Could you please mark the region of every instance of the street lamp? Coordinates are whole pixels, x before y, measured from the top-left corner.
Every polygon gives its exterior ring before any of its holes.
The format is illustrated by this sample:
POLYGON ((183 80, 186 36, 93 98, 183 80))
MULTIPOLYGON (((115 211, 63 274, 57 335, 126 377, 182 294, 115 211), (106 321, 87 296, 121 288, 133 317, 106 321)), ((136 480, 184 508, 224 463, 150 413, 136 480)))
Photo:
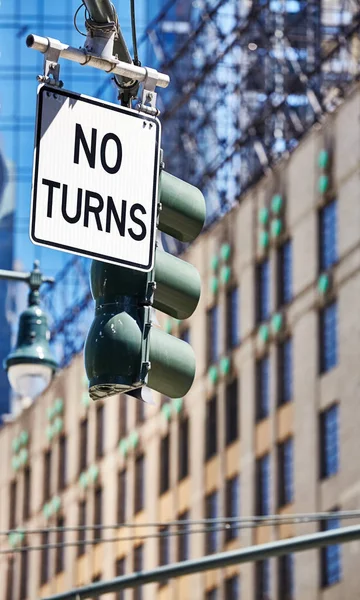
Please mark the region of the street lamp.
POLYGON ((4 368, 6 369, 11 387, 23 400, 30 402, 47 388, 58 366, 51 353, 49 345, 49 332, 46 313, 40 308, 40 295, 39 290, 42 283, 54 283, 54 278, 43 276, 39 268, 39 262, 35 260, 33 270, 29 273, 24 273, 0 270, 0 279, 24 281, 28 284, 30 289, 27 308, 20 316, 19 326, 16 346, 4 361, 4 368))

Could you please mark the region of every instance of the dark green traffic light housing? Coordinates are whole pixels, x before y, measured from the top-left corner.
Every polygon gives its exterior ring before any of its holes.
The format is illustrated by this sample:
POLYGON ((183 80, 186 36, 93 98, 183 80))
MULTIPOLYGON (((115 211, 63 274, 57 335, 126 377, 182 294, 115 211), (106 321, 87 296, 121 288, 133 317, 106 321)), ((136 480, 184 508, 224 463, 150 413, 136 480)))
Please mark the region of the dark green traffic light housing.
MULTIPOLYGON (((148 273, 97 261, 92 261, 91 274, 91 290, 96 303, 94 320, 89 331, 85 345, 85 366, 89 382, 89 394, 95 400, 112 394, 135 392, 145 385, 169 397, 181 397, 187 393, 193 382, 196 367, 194 352, 189 344, 164 332, 153 324, 153 310, 157 309, 177 319, 187 319, 194 311, 200 298, 201 288, 200 275, 194 266, 156 247, 154 269, 148 273)), ((203 226, 205 219, 205 200, 200 190, 162 170, 159 183, 159 210, 158 229, 186 243, 196 238, 203 226)))

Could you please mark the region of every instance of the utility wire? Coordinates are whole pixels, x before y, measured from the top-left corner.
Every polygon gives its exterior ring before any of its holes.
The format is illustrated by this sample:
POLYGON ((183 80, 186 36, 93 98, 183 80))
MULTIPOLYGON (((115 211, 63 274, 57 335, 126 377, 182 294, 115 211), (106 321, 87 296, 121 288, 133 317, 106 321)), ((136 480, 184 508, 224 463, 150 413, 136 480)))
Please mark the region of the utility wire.
POLYGON ((175 563, 170 563, 145 571, 138 570, 130 574, 117 577, 107 581, 94 582, 88 585, 74 588, 64 593, 48 596, 46 600, 79 600, 87 598, 99 598, 101 594, 106 594, 110 592, 119 592, 131 588, 138 588, 149 583, 158 583, 186 575, 198 574, 202 572, 247 563, 253 563, 279 556, 284 556, 308 550, 313 550, 331 545, 348 543, 360 539, 360 526, 340 528, 329 531, 317 532, 309 535, 305 535, 283 540, 250 546, 246 548, 238 548, 234 550, 219 552, 175 563))
MULTIPOLYGON (((122 536, 107 538, 97 537, 91 540, 82 540, 44 544, 24 546, 8 549, 4 549, 0 550, 0 555, 18 553, 26 551, 38 551, 46 549, 48 550, 60 548, 86 546, 101 543, 113 543, 121 541, 131 541, 142 542, 148 539, 156 539, 176 537, 194 534, 216 532, 225 531, 231 529, 228 523, 222 525, 189 530, 185 528, 181 530, 170 532, 167 530, 152 534, 147 534, 140 536, 133 535, 129 536, 122 536)), ((259 524, 250 524, 237 528, 239 529, 254 528, 260 526, 259 524)), ((331 514, 333 518, 339 518, 339 514, 336 512, 331 514)), ((276 525, 278 521, 265 523, 267 525, 276 525)), ((311 521, 307 520, 302 523, 307 523, 311 521)), ((288 525, 291 521, 283 523, 288 525)), ((162 527, 166 527, 166 524, 162 524, 162 527)), ((313 519, 314 522, 319 519, 313 519)), ((327 519, 331 518, 328 515, 327 519)), ((100 528, 102 526, 95 526, 100 528)), ((50 530, 44 530, 48 532, 50 530)))
POLYGON ((88 17, 86 13, 88 13, 87 12, 86 8, 83 2, 79 5, 79 6, 75 12, 73 19, 73 23, 76 30, 79 34, 85 37, 86 37, 87 34, 82 32, 78 27, 77 24, 77 16, 79 12, 82 7, 85 7, 85 21, 88 17))
POLYGON ((135 5, 135 0, 130 0, 131 20, 132 40, 134 57, 133 61, 136 66, 141 66, 141 62, 139 61, 138 54, 137 40, 136 29, 135 5))
POLYGON ((122 536, 107 538, 97 537, 91 540, 81 540, 66 542, 46 544, 43 544, 19 547, 10 549, 0 550, 0 554, 10 554, 14 552, 21 552, 29 550, 38 550, 59 548, 77 546, 98 544, 98 543, 126 541, 143 541, 149 539, 158 539, 166 537, 171 537, 197 533, 204 533, 212 531, 221 531, 227 529, 227 527, 221 526, 215 527, 207 527, 194 530, 189 530, 185 529, 171 532, 164 531, 153 534, 147 534, 140 536, 133 535, 129 536, 122 536))
POLYGON ((188 520, 181 520, 169 522, 136 524, 100 525, 64 527, 56 527, 33 529, 26 530, 26 528, 14 530, 2 531, 0 535, 7 535, 12 533, 21 532, 27 535, 32 534, 40 534, 44 532, 81 532, 114 529, 124 527, 134 528, 149 527, 167 528, 165 530, 150 534, 124 536, 109 538, 95 538, 91 540, 84 540, 55 544, 48 544, 36 546, 30 546, 14 549, 0 550, 0 554, 8 553, 30 549, 36 550, 40 549, 67 546, 77 546, 83 544, 94 544, 102 542, 129 541, 141 540, 209 532, 214 531, 228 530, 233 528, 240 529, 249 529, 265 526, 270 526, 294 524, 303 524, 325 520, 339 519, 346 520, 360 517, 360 511, 334 511, 332 512, 299 514, 293 515, 273 515, 266 517, 253 517, 245 519, 234 517, 230 518, 202 519, 194 521, 188 520), (183 526, 176 531, 168 531, 169 526, 183 526), (189 529, 195 525, 208 525, 197 529, 189 529))

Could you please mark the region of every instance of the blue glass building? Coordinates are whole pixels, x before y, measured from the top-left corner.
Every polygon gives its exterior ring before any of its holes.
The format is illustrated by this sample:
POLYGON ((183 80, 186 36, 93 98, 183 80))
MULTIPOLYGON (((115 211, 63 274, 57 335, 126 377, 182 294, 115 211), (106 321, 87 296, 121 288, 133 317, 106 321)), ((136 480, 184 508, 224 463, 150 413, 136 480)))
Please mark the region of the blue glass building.
MULTIPOLYGON (((13 256, 14 234, 13 228, 14 218, 14 209, 13 188, 10 179, 11 169, 7 166, 3 155, 0 149, 0 264, 2 269, 12 269, 13 263, 13 256)), ((8 307, 10 285, 3 279, 0 283, 0 365, 8 354, 10 349, 11 331, 11 327, 8 319, 9 305, 8 307)), ((0 368, 0 426, 2 422, 2 415, 9 412, 9 392, 6 372, 0 368)))
MULTIPOLYGON (((75 47, 83 46, 84 38, 76 30, 73 24, 74 13, 80 5, 79 0, 66 0, 57 3, 50 0, 5 0, 1 3, 0 20, 0 147, 2 153, 0 159, 0 269, 12 269, 15 263, 18 269, 29 270, 35 258, 40 260, 42 269, 46 274, 55 276, 72 258, 70 254, 32 245, 28 233, 31 192, 31 185, 37 86, 36 75, 43 73, 43 55, 26 47, 26 38, 29 33, 52 37, 75 47)), ((60 60, 60 75, 66 89, 116 102, 117 91, 109 75, 93 68, 83 67, 69 61, 60 60)), ((7 354, 10 347, 10 326, 6 320, 8 286, 7 282, 0 282, 0 362, 7 354)), ((149 5, 143 0, 136 5, 138 38, 143 36, 146 26, 155 16, 163 3, 159 0, 149 5)), ((130 49, 132 45, 128 3, 116 3, 121 28, 130 49)), ((0 368, 0 415, 9 411, 9 390, 6 373, 0 368)), ((151 56, 146 36, 142 45, 140 59, 144 65, 151 56)), ((21 311, 26 297, 24 293, 16 293, 17 301, 15 312, 21 311)), ((84 8, 77 15, 77 23, 80 30, 84 32, 84 8)), ((63 297, 56 303, 61 312, 63 297)))

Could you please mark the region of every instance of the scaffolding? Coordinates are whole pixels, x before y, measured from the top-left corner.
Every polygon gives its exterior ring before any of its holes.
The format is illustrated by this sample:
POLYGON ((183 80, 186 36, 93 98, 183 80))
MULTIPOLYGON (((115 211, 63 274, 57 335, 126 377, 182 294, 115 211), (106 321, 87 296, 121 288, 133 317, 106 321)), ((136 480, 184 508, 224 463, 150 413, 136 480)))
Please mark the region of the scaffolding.
MULTIPOLYGON (((193 9, 189 20, 193 22, 192 33, 181 47, 158 67, 169 73, 173 84, 172 96, 165 96, 163 118, 164 144, 167 169, 201 187, 207 200, 208 225, 215 221, 239 200, 240 195, 283 156, 294 148, 305 131, 336 106, 346 87, 358 77, 359 15, 359 3, 351 1, 287 0, 255 0, 251 3, 238 3, 231 0, 220 0, 216 3, 204 0, 201 11, 193 9)), ((161 35, 162 25, 161 20, 157 25, 157 41, 165 56, 169 56, 171 50, 166 47, 166 39, 161 35)))

